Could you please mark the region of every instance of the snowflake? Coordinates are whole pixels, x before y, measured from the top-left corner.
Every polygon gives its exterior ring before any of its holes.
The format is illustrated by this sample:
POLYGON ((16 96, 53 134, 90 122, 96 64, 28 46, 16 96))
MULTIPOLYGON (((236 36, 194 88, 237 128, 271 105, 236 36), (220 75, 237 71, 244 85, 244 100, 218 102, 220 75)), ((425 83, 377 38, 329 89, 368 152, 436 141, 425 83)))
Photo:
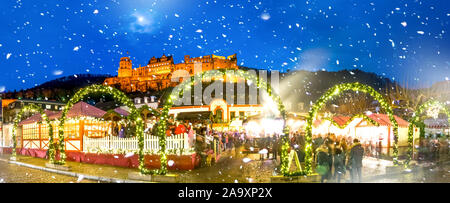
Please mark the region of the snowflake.
POLYGON ((269 20, 271 18, 270 14, 266 13, 262 13, 264 14, 261 14, 261 19, 267 21, 265 20, 269 20))

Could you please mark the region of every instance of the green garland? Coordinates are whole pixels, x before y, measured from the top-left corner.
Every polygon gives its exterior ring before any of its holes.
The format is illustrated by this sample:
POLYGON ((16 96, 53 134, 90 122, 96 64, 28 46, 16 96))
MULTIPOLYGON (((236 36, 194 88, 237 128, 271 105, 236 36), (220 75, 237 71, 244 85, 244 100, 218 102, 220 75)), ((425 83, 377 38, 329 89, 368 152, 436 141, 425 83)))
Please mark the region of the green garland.
POLYGON ((419 106, 418 108, 413 115, 414 116, 410 119, 410 123, 408 127, 408 148, 407 157, 405 161, 405 167, 409 169, 409 164, 412 158, 413 148, 413 138, 414 126, 416 126, 420 127, 420 132, 421 136, 424 135, 425 126, 423 122, 423 119, 421 119, 421 115, 427 110, 432 107, 438 107, 440 111, 442 111, 446 114, 448 118, 450 124, 450 112, 448 108, 442 103, 436 100, 432 99, 431 99, 419 106))
POLYGON ((19 112, 16 116, 14 120, 14 123, 12 131, 13 147, 12 156, 16 158, 16 149, 17 145, 16 136, 16 131, 18 127, 19 122, 21 121, 23 117, 26 112, 31 112, 33 113, 38 112, 41 116, 47 125, 48 126, 49 140, 48 148, 49 152, 49 159, 50 163, 56 163, 55 160, 55 151, 53 143, 53 126, 52 126, 48 117, 45 113, 45 111, 40 107, 34 104, 30 104, 21 108, 19 112))
POLYGON ((398 124, 394 117, 392 109, 388 102, 383 98, 383 96, 371 87, 357 82, 353 83, 349 83, 339 84, 332 87, 325 92, 312 106, 307 119, 306 128, 306 133, 305 140, 306 144, 305 149, 305 171, 310 175, 313 171, 311 165, 313 160, 312 153, 312 130, 313 120, 316 116, 318 112, 324 105, 327 101, 333 98, 338 95, 342 92, 347 90, 358 91, 368 94, 378 101, 385 110, 392 124, 393 124, 394 140, 393 154, 394 158, 394 165, 398 165, 398 124))
MULTIPOLYGON (((256 75, 246 71, 242 70, 233 71, 221 70, 213 70, 209 71, 200 72, 191 77, 175 87, 169 96, 164 105, 161 113, 161 117, 160 122, 157 127, 159 137, 161 164, 160 173, 167 173, 167 158, 165 152, 166 143, 166 139, 167 119, 169 118, 168 113, 170 109, 173 105, 173 100, 177 98, 177 96, 182 96, 185 90, 189 91, 194 84, 199 82, 205 79, 209 79, 213 78, 226 76, 227 77, 234 77, 243 78, 252 82, 256 84, 257 88, 261 88, 267 92, 274 102, 277 102, 279 111, 284 121, 286 117, 285 109, 280 97, 272 92, 271 86, 264 81, 260 80, 256 75)), ((289 148, 288 135, 289 137, 289 129, 285 126, 283 132, 282 139, 283 141, 281 155, 281 168, 283 174, 287 174, 288 170, 286 170, 288 163, 288 158, 287 152, 289 148)))
POLYGON ((372 124, 372 125, 379 126, 379 123, 378 123, 366 115, 364 114, 355 114, 357 115, 353 115, 345 124, 341 125, 340 125, 333 119, 329 117, 324 118, 325 120, 329 120, 332 124, 340 128, 341 129, 345 129, 354 119, 358 118, 362 118, 372 124))
POLYGON ((138 139, 139 153, 139 168, 142 173, 146 173, 149 171, 145 168, 144 161, 144 138, 143 133, 144 129, 144 124, 139 111, 137 109, 131 99, 127 97, 124 93, 119 90, 109 86, 99 85, 91 85, 80 90, 71 98, 63 109, 62 114, 59 125, 59 145, 60 153, 61 157, 60 164, 64 164, 66 157, 64 143, 64 123, 65 123, 68 111, 72 108, 72 106, 84 98, 89 94, 96 93, 108 94, 113 96, 114 100, 121 103, 126 106, 130 109, 130 113, 129 118, 136 123, 136 135, 138 139))

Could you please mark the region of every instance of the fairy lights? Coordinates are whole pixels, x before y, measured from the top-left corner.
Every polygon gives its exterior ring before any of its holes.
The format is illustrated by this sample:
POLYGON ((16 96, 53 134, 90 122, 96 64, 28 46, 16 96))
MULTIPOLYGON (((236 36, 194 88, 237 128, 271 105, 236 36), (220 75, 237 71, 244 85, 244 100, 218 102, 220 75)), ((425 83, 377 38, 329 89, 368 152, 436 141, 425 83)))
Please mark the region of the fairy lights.
MULTIPOLYGON (((313 171, 311 165, 313 160, 312 151, 312 132, 313 120, 316 116, 318 112, 324 105, 327 101, 338 95, 344 91, 351 90, 356 92, 359 91, 368 94, 378 101, 385 110, 393 126, 394 137, 394 141, 393 152, 394 160, 393 158, 394 165, 398 165, 398 124, 394 117, 392 109, 388 102, 383 98, 383 96, 371 87, 357 82, 353 83, 349 83, 339 84, 332 87, 325 92, 312 106, 307 119, 306 126, 306 133, 305 140, 306 144, 305 151, 305 172, 310 175, 313 171)), ((289 169, 282 169, 280 170, 285 171, 289 169)))
POLYGON ((426 116, 430 117, 437 118, 440 112, 444 112, 448 117, 450 123, 450 113, 449 109, 446 108, 445 104, 433 99, 432 99, 428 101, 419 106, 415 113, 414 113, 412 118, 410 119, 410 123, 408 127, 408 148, 407 157, 404 164, 405 168, 409 168, 409 164, 412 158, 413 148, 414 125, 420 127, 420 134, 424 133, 424 129, 425 127, 423 121, 421 117, 422 114, 426 113, 426 116))
MULTIPOLYGON (((160 153, 161 167, 158 172, 165 174, 167 171, 167 156, 165 151, 166 147, 166 137, 167 121, 168 113, 170 109, 173 105, 173 100, 178 96, 182 96, 185 90, 189 90, 191 86, 203 80, 211 79, 216 78, 222 78, 231 75, 237 78, 243 78, 261 88, 267 92, 273 101, 277 103, 277 107, 283 120, 285 120, 286 116, 284 105, 282 104, 281 99, 278 95, 274 94, 270 86, 266 82, 261 80, 255 75, 243 70, 239 70, 231 72, 226 70, 215 70, 211 71, 206 71, 197 73, 189 79, 185 80, 180 84, 175 87, 171 94, 166 101, 163 107, 161 114, 161 120, 157 128, 158 134, 160 138, 159 140, 160 148, 160 153)), ((289 130, 284 123, 283 125, 282 145, 281 158, 281 169, 283 174, 289 174, 287 167, 289 159, 287 152, 289 148, 289 144, 288 140, 289 130)))
POLYGON ((13 157, 16 157, 16 148, 17 146, 16 133, 18 126, 19 122, 23 119, 24 114, 28 112, 35 113, 39 113, 47 125, 48 126, 49 148, 48 146, 49 154, 49 162, 56 164, 59 162, 55 161, 55 151, 53 143, 53 128, 49 119, 42 108, 34 104, 29 104, 20 109, 19 113, 15 116, 12 132, 13 147, 12 154, 13 157))

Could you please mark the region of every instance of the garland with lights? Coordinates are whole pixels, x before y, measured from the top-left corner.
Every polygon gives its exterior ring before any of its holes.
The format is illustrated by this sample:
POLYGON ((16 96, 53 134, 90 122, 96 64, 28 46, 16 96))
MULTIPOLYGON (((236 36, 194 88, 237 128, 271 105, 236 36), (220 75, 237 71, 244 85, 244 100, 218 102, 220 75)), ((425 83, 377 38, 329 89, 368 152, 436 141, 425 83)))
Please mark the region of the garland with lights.
POLYGON ((34 113, 39 113, 46 124, 48 126, 49 142, 48 146, 49 154, 48 153, 50 163, 56 163, 55 158, 55 151, 53 143, 53 127, 51 124, 49 119, 44 110, 40 107, 34 104, 29 104, 21 108, 19 112, 16 116, 14 120, 14 123, 12 131, 13 147, 12 156, 16 158, 16 150, 17 144, 16 137, 16 133, 18 126, 19 123, 22 119, 25 113, 29 112, 34 113))
MULTIPOLYGON (((273 101, 277 103, 280 114, 284 121, 286 117, 285 109, 279 96, 272 92, 272 87, 254 74, 243 70, 230 71, 222 69, 224 70, 211 70, 197 73, 175 87, 164 104, 161 114, 160 121, 157 127, 159 137, 161 164, 160 172, 165 173, 167 172, 167 156, 165 151, 166 145, 166 137, 167 121, 169 117, 168 113, 174 102, 177 97, 181 98, 185 90, 190 91, 194 84, 207 79, 223 77, 225 76, 229 78, 243 78, 256 84, 257 88, 261 88, 266 91, 273 101)), ((289 146, 288 136, 289 136, 289 128, 284 124, 282 139, 281 164, 282 173, 285 175, 289 175, 289 169, 287 168, 289 160, 288 152, 289 146)))
POLYGON ((312 174, 312 165, 311 167, 313 157, 312 156, 312 130, 313 120, 316 116, 318 112, 324 105, 327 101, 333 98, 338 95, 342 92, 347 90, 358 91, 368 94, 378 101, 385 110, 393 126, 394 137, 394 141, 393 152, 394 160, 393 158, 394 165, 398 165, 398 124, 394 117, 392 109, 388 102, 383 98, 383 96, 371 87, 357 82, 353 83, 349 83, 339 84, 332 87, 325 92, 312 106, 309 112, 306 125, 306 133, 305 140, 306 144, 305 149, 305 170, 307 174, 312 174))
POLYGON ((372 119, 366 115, 364 114, 356 114, 350 118, 345 124, 341 125, 340 125, 333 119, 329 117, 324 118, 325 120, 329 120, 332 124, 342 129, 346 128, 354 119, 358 118, 362 118, 372 124, 372 125, 379 126, 379 123, 376 122, 372 119))
POLYGON ((144 124, 139 112, 132 101, 121 91, 115 88, 109 86, 99 85, 91 85, 80 90, 72 97, 64 107, 62 111, 62 115, 60 119, 59 128, 59 146, 61 158, 59 163, 64 165, 66 156, 64 146, 64 124, 66 120, 68 111, 72 108, 72 106, 81 100, 88 95, 94 93, 100 93, 105 94, 112 95, 115 101, 119 102, 126 106, 130 109, 129 119, 136 123, 136 135, 138 139, 138 143, 139 149, 138 153, 139 161, 139 170, 143 173, 149 173, 148 169, 145 168, 144 159, 144 138, 143 133, 144 129, 144 124))
POLYGON ((448 108, 442 103, 436 100, 432 99, 431 99, 419 106, 415 113, 414 113, 412 118, 410 119, 410 123, 408 127, 408 148, 407 157, 405 161, 405 167, 409 169, 409 164, 412 158, 413 148, 413 138, 414 126, 416 126, 420 127, 420 134, 423 135, 424 133, 425 126, 423 122, 423 119, 421 119, 421 114, 426 113, 428 117, 432 117, 437 118, 438 114, 442 111, 446 114, 448 118, 450 124, 450 112, 448 108))

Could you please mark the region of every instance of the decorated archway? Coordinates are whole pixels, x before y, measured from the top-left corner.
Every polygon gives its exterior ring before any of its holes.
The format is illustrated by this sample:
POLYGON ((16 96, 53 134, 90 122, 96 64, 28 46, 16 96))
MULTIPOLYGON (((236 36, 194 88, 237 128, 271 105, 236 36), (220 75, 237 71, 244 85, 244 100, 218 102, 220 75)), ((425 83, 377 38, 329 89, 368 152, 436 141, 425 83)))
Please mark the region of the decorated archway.
POLYGON ((136 123, 136 135, 138 139, 138 143, 139 149, 138 153, 139 165, 139 170, 144 170, 144 145, 143 126, 143 122, 141 117, 140 112, 135 106, 131 99, 127 97, 124 93, 119 90, 109 86, 99 85, 91 85, 80 90, 70 99, 62 111, 62 115, 60 119, 59 128, 59 145, 61 160, 60 158, 60 163, 64 165, 66 156, 64 146, 64 125, 68 111, 72 108, 72 106, 84 98, 88 95, 94 93, 100 93, 105 94, 112 95, 114 100, 126 106, 130 109, 130 113, 129 118, 136 123))
POLYGON ((16 139, 16 133, 18 126, 19 123, 22 119, 25 113, 29 112, 34 113, 39 113, 41 116, 43 120, 48 127, 49 138, 49 142, 48 146, 49 154, 48 153, 50 163, 57 163, 55 160, 55 151, 53 142, 53 127, 51 124, 49 119, 44 110, 40 107, 34 104, 30 104, 23 107, 22 107, 18 114, 15 117, 12 131, 13 147, 12 156, 15 157, 16 155, 17 140, 16 139))
POLYGON ((345 91, 351 90, 357 92, 357 91, 362 92, 368 94, 378 101, 389 117, 390 121, 393 125, 394 139, 393 154, 394 158, 393 159, 394 165, 398 165, 398 124, 394 117, 393 112, 391 107, 388 103, 383 97, 383 96, 371 87, 357 82, 353 83, 349 83, 339 84, 332 87, 325 92, 312 106, 307 119, 306 128, 306 135, 305 139, 306 143, 305 150, 306 155, 305 158, 305 169, 306 173, 311 174, 312 172, 312 165, 311 167, 313 157, 312 156, 312 129, 313 121, 317 114, 319 110, 323 107, 326 102, 345 91))
MULTIPOLYGON (((240 70, 233 71, 221 70, 215 70, 209 71, 200 72, 191 77, 175 87, 167 99, 163 107, 161 114, 160 122, 157 129, 159 137, 161 167, 158 171, 154 171, 160 174, 167 174, 167 156, 165 151, 166 147, 166 135, 167 121, 169 117, 168 113, 170 109, 174 104, 174 100, 178 98, 178 96, 182 96, 185 90, 190 90, 193 85, 205 79, 209 79, 216 78, 224 76, 234 78, 243 78, 251 82, 257 86, 257 87, 266 91, 273 101, 277 103, 277 107, 283 120, 285 120, 286 116, 285 109, 280 98, 277 94, 273 93, 271 86, 264 81, 260 80, 257 76, 246 71, 240 70)), ((282 139, 281 164, 281 171, 284 175, 289 173, 288 165, 289 159, 288 155, 289 143, 288 144, 289 131, 284 122, 282 139)))
POLYGON ((405 167, 409 167, 409 164, 412 158, 413 150, 414 128, 414 126, 421 126, 421 128, 424 128, 423 123, 422 114, 426 113, 428 117, 432 117, 437 118, 437 117, 441 111, 442 112, 446 114, 450 124, 450 110, 442 103, 436 100, 432 99, 431 99, 419 106, 415 113, 414 113, 412 118, 410 119, 410 123, 408 127, 408 148, 407 157, 405 161, 405 167))

